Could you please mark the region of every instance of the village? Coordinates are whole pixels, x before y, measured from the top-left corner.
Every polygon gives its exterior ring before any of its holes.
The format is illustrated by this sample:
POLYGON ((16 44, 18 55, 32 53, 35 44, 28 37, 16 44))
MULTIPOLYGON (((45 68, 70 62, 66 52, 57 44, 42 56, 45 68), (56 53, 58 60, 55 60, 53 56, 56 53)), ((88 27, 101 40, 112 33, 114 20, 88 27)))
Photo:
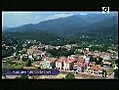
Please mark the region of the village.
MULTIPOLYGON (((70 73, 74 74, 75 79, 114 79, 114 70, 118 69, 118 66, 116 62, 118 61, 118 52, 115 53, 117 54, 113 54, 105 52, 93 51, 95 52, 90 51, 90 48, 88 47, 84 49, 76 49, 73 55, 65 56, 63 55, 58 57, 54 57, 49 53, 47 53, 48 48, 49 49, 53 50, 52 49, 60 50, 61 48, 65 48, 66 50, 70 50, 73 48, 78 47, 78 45, 76 44, 70 44, 62 46, 58 46, 46 45, 40 43, 39 45, 33 45, 26 49, 27 43, 30 43, 30 41, 26 41, 28 42, 22 45, 24 48, 21 50, 20 50, 18 55, 15 54, 17 53, 13 53, 13 55, 9 57, 3 58, 2 59, 2 68, 9 69, 57 69, 61 72, 60 73, 59 75, 38 75, 28 76, 30 80, 31 79, 64 79, 68 73, 70 73), (26 51, 26 53, 22 53, 22 52, 26 51), (76 53, 77 51, 81 53, 76 53), (14 66, 17 65, 16 67, 14 66), (10 68, 11 67, 13 68, 10 68)), ((2 75, 2 78, 5 79, 5 78, 10 79, 14 79, 17 77, 19 77, 19 75, 2 75)), ((8 46, 5 47, 8 48, 8 46)), ((4 44, 3 46, 5 46, 4 44)), ((14 48, 15 50, 15 47, 14 48)))

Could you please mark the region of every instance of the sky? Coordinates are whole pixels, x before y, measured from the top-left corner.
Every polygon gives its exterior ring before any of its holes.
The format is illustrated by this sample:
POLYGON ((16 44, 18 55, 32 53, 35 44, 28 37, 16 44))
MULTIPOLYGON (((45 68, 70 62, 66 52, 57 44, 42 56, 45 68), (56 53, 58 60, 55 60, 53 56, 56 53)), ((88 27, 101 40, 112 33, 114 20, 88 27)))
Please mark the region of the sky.
MULTIPOLYGON (((87 11, 83 12, 80 12, 76 11, 78 12, 71 11, 73 12, 63 11, 58 12, 54 11, 51 11, 53 12, 47 11, 48 12, 44 11, 45 12, 41 11, 43 12, 39 11, 40 12, 32 11, 3 11, 2 14, 2 26, 9 27, 15 27, 27 24, 34 24, 47 20, 55 19, 65 17, 71 16, 77 14, 86 16, 84 15, 87 15, 89 13, 94 13, 94 12, 85 12, 87 11)), ((95 14, 96 13, 98 12, 95 12, 95 14)), ((101 13, 100 11, 99 13, 101 13)))

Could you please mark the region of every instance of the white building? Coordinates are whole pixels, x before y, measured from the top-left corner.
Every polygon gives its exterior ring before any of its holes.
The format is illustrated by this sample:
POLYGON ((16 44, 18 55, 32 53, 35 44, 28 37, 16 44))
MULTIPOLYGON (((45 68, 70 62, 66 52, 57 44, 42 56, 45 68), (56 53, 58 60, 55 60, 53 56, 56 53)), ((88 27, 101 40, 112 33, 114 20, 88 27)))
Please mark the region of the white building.
POLYGON ((88 51, 89 51, 89 48, 84 48, 88 51))
POLYGON ((66 61, 65 60, 63 69, 65 70, 69 70, 73 69, 73 61, 66 61))
POLYGON ((12 56, 16 56, 16 52, 12 54, 14 55, 12 56))
POLYGON ((50 65, 50 61, 44 61, 42 62, 41 62, 43 70, 44 69, 48 68, 46 69, 52 69, 52 67, 50 65))
POLYGON ((35 59, 31 56, 33 55, 29 55, 28 57, 30 60, 34 60, 35 59))
POLYGON ((56 68, 60 69, 61 71, 63 67, 62 68, 63 64, 62 66, 63 62, 64 61, 56 61, 55 64, 56 68))
POLYGON ((73 63, 74 65, 73 61, 74 62, 73 60, 69 60, 68 58, 66 59, 59 59, 58 62, 57 60, 55 64, 56 68, 60 69, 61 70, 69 70, 73 69, 73 63))
POLYGON ((83 59, 85 59, 85 62, 88 63, 89 63, 89 61, 90 57, 85 55, 84 54, 83 59))

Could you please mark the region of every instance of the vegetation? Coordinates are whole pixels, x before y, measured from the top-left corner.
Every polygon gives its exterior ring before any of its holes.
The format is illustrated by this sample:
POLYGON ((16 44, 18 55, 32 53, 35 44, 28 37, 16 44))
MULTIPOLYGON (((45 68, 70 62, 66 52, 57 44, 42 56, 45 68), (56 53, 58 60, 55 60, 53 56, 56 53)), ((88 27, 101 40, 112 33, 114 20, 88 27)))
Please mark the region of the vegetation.
POLYGON ((107 75, 111 75, 112 74, 114 70, 112 68, 108 68, 110 69, 107 69, 107 75))
POLYGON ((48 53, 49 53, 54 57, 67 56, 73 55, 75 50, 73 47, 71 50, 67 50, 66 48, 62 48, 58 49, 58 50, 54 48, 55 49, 49 49, 45 51, 48 53))
POLYGON ((27 62, 23 61, 19 61, 15 60, 11 61, 7 60, 9 61, 6 61, 6 63, 4 63, 2 68, 7 69, 23 69, 24 66, 26 66, 27 62))
POLYGON ((65 77, 65 79, 75 79, 75 78, 74 74, 70 73, 68 73, 65 77))
POLYGON ((102 62, 103 58, 99 57, 100 58, 97 58, 95 62, 97 63, 95 64, 102 64, 102 62))
POLYGON ((92 56, 91 57, 89 60, 91 62, 96 62, 96 64, 102 64, 102 62, 103 58, 99 57, 100 58, 96 58, 92 56))
POLYGON ((119 79, 118 73, 118 69, 114 70, 114 79, 119 79))
POLYGON ((28 66, 32 66, 31 63, 32 63, 31 60, 28 60, 27 64, 25 65, 28 66))
POLYGON ((12 47, 7 48, 9 49, 3 48, 2 51, 2 57, 7 57, 12 55, 15 51, 12 47))
POLYGON ((28 79, 28 76, 26 75, 22 75, 19 77, 14 78, 16 79, 28 79))

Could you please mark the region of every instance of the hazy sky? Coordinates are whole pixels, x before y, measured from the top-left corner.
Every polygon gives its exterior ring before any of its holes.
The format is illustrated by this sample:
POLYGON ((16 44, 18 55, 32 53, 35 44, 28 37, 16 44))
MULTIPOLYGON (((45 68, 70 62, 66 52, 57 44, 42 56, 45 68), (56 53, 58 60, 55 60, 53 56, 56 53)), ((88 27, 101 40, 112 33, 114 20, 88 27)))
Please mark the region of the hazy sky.
POLYGON ((32 23, 33 24, 38 23, 45 20, 55 19, 58 18, 65 17, 77 14, 84 15, 86 15, 90 12, 73 12, 75 11, 70 12, 66 12, 65 10, 65 12, 61 11, 63 12, 59 11, 61 12, 52 12, 48 11, 50 12, 44 12, 46 11, 43 12, 39 11, 41 12, 32 11, 28 11, 30 12, 26 11, 28 12, 24 11, 20 12, 22 11, 5 11, 3 12, 2 13, 2 26, 10 27, 14 27, 26 24, 32 23))

